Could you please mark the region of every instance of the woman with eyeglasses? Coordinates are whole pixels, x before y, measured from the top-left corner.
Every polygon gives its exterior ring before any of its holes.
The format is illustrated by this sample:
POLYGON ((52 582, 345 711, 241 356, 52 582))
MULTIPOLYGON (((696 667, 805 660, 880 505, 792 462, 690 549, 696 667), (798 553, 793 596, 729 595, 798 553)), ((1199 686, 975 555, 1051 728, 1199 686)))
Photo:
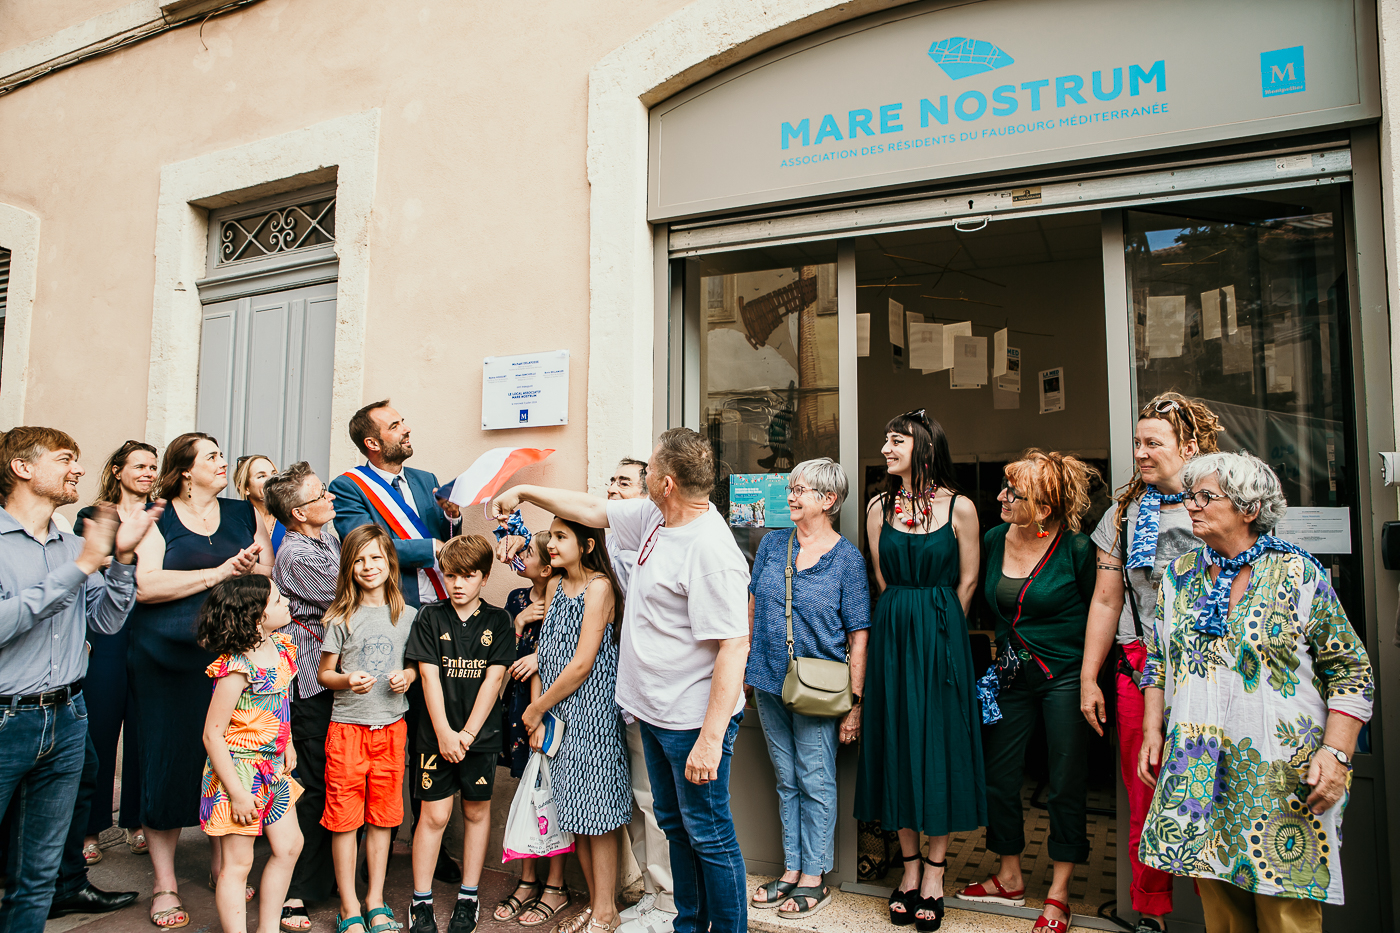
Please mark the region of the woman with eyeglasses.
POLYGON ((1089 487, 1097 472, 1073 455, 1031 449, 1003 469, 1005 480, 999 498, 1003 523, 987 532, 983 541, 988 557, 984 594, 996 623, 997 660, 991 673, 999 718, 989 714, 983 736, 986 774, 987 848, 1000 856, 1000 870, 987 881, 964 888, 960 898, 1023 907, 1027 890, 1020 858, 1026 844, 1022 795, 1025 756, 1038 716, 1043 717, 1049 760, 1049 833, 1047 850, 1054 864, 1051 884, 1034 929, 1063 933, 1070 928, 1069 887, 1075 863, 1086 862, 1090 853, 1086 819, 1089 731, 1080 714, 1078 673, 1082 665, 1085 624, 1095 584, 1094 545, 1079 529, 1081 517, 1090 504, 1089 487))
POLYGON ((986 820, 980 717, 966 617, 977 582, 980 540, 976 507, 955 491, 949 445, 940 425, 921 410, 897 416, 887 424, 883 450, 888 472, 885 489, 867 505, 866 524, 879 593, 869 638, 861 744, 854 817, 898 830, 904 872, 889 899, 890 920, 896 925, 914 924, 923 933, 939 929, 944 912, 944 877, 949 833, 978 830, 986 820), (920 856, 920 833, 930 836, 928 857, 920 856))
POLYGON ((1146 709, 1137 777, 1156 788, 1142 831, 1141 856, 1145 865, 1196 879, 1208 933, 1244 930, 1322 931, 1322 903, 1342 904, 1341 827, 1357 736, 1371 714, 1374 683, 1366 649, 1350 624, 1324 568, 1308 552, 1271 534, 1288 508, 1275 473, 1247 452, 1202 455, 1186 466, 1183 477, 1193 532, 1204 544, 1171 563, 1164 575, 1157 610, 1147 630, 1147 657, 1141 677, 1146 709))
MULTIPOLYGON (((130 733, 124 748, 123 778, 118 824, 129 832, 128 843, 133 853, 144 854, 148 848, 139 821, 139 779, 135 762, 134 720, 127 726, 127 656, 128 630, 126 626, 110 636, 89 629, 86 637, 90 647, 88 671, 84 679, 84 692, 89 701, 89 731, 98 755, 99 769, 83 846, 84 861, 91 866, 103 859, 97 836, 112 825, 110 803, 113 797, 119 738, 125 724, 130 733)), ((96 501, 114 504, 122 521, 145 509, 152 499, 158 460, 155 446, 129 439, 110 456, 100 475, 96 501)), ((85 522, 97 511, 94 504, 78 511, 73 532, 81 536, 85 522)))
POLYGON ((266 480, 276 474, 277 469, 269 457, 259 454, 240 456, 236 462, 233 482, 234 488, 240 497, 252 505, 259 520, 268 533, 274 556, 285 536, 287 530, 268 509, 263 491, 266 480))
POLYGON ((870 606, 864 559, 857 548, 834 529, 849 486, 843 468, 828 457, 801 462, 790 472, 787 500, 794 529, 767 533, 758 547, 749 588, 750 647, 744 682, 751 687, 777 780, 779 814, 783 830, 785 874, 754 892, 749 903, 760 909, 775 909, 784 918, 808 917, 831 902, 832 888, 823 884, 823 875, 832 869, 837 812, 836 745, 855 742, 860 733, 870 606), (854 706, 843 718, 820 718, 789 711, 782 702, 783 685, 791 656, 849 662, 854 706), (788 569, 791 568, 792 654, 788 647, 788 569))
POLYGON ((1152 399, 1140 411, 1134 437, 1134 477, 1117 495, 1117 507, 1106 512, 1091 536, 1098 549, 1096 583, 1086 629, 1084 657, 1080 673, 1080 709, 1090 726, 1102 736, 1107 716, 1105 700, 1097 678, 1116 641, 1114 714, 1122 775, 1129 797, 1129 852, 1132 875, 1131 906, 1139 914, 1134 933, 1162 933, 1166 915, 1172 912, 1172 876, 1143 865, 1137 855, 1140 837, 1152 790, 1134 777, 1142 738, 1143 699, 1137 683, 1147 654, 1142 635, 1154 619, 1161 580, 1168 565, 1179 556, 1200 546, 1183 503, 1183 470, 1194 457, 1218 450, 1219 418, 1203 403, 1169 391, 1152 399))

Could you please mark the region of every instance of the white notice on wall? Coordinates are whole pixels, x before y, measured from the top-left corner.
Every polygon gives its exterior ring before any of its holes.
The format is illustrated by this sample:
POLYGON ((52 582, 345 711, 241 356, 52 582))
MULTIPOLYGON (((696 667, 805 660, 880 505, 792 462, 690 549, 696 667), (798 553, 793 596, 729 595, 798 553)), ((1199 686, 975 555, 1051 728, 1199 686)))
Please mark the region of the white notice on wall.
POLYGON ((1005 351, 1006 359, 1006 372, 994 379, 994 389, 1019 393, 1021 389, 1021 349, 1006 347, 1005 351))
POLYGON ((944 369, 942 331, 942 326, 937 324, 928 324, 911 321, 909 325, 909 364, 911 369, 918 369, 926 374, 944 369))
POLYGON ((992 363, 992 376, 1001 376, 1006 373, 1008 329, 1002 328, 994 333, 993 340, 992 363))
POLYGON ((1040 390, 1040 414, 1063 411, 1065 407, 1065 397, 1064 376, 1062 368, 1055 368, 1039 372, 1040 390))
POLYGON ((966 321, 944 325, 943 332, 944 345, 943 350, 943 357, 946 367, 952 367, 954 358, 954 347, 953 342, 957 336, 972 337, 972 325, 971 321, 966 321))
POLYGON ((568 422, 569 350, 559 350, 536 354, 525 354, 485 358, 483 362, 482 429, 489 430, 562 425, 568 422))
POLYGON ((1273 343, 1266 343, 1264 347, 1264 358, 1267 392, 1272 393, 1284 393, 1293 391, 1293 348, 1291 344, 1277 345, 1273 343))
POLYGON ((1289 507, 1284 517, 1275 527, 1274 535, 1316 554, 1352 554, 1350 511, 1347 507, 1289 507))
POLYGON ((986 385, 988 377, 987 358, 987 341, 986 337, 956 336, 954 340, 954 355, 950 380, 952 389, 971 389, 986 385))
POLYGON ((1157 296, 1148 298, 1146 332, 1149 358, 1176 358, 1182 355, 1185 332, 1185 296, 1157 296))
POLYGON ((1200 301, 1202 320, 1202 335, 1204 339, 1215 339, 1221 337, 1220 304, 1220 289, 1213 289, 1200 294, 1200 301))
POLYGON ((870 351, 871 313, 857 313, 856 318, 856 341, 858 357, 869 357, 870 351))
POLYGON ((889 339, 892 344, 901 348, 905 346, 904 325, 904 314, 902 304, 890 298, 888 303, 889 309, 889 339))
POLYGON ((1235 333, 1226 336, 1221 342, 1222 356, 1222 374, 1240 374, 1253 372, 1252 327, 1246 326, 1237 329, 1235 333))
POLYGON ((1227 335, 1235 335, 1238 329, 1235 295, 1235 288, 1232 284, 1221 288, 1222 302, 1224 308, 1226 324, 1225 331, 1227 335))

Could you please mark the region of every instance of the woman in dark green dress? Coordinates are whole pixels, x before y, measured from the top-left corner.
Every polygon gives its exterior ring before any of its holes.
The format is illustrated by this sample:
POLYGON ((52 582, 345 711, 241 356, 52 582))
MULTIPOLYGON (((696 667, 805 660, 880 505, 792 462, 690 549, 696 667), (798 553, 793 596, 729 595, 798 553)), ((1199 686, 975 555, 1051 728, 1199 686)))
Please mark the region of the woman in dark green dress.
POLYGON ((978 578, 980 535, 974 504, 952 490, 952 461, 942 428, 921 409, 890 420, 882 453, 888 465, 887 487, 867 508, 867 536, 876 561, 876 581, 881 593, 872 620, 864 698, 863 735, 857 781, 855 816, 898 831, 904 865, 902 880, 890 898, 890 918, 897 925, 915 924, 920 933, 937 930, 944 912, 943 880, 949 833, 977 830, 987 822, 980 719, 966 615, 978 578), (920 861, 919 833, 930 836, 928 856, 920 861))

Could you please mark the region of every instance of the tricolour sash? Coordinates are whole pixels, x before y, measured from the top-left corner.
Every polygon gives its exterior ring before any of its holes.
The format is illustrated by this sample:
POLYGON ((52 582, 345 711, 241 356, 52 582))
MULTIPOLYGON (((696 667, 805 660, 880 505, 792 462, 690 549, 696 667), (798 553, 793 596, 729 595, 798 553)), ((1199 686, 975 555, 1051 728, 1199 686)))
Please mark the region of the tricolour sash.
MULTIPOLYGON (((392 532, 401 540, 432 539, 431 535, 420 517, 404 500, 394 488, 368 466, 360 466, 342 474, 362 491, 368 501, 392 532)), ((448 598, 441 573, 434 567, 420 569, 431 584, 439 601, 448 598)))

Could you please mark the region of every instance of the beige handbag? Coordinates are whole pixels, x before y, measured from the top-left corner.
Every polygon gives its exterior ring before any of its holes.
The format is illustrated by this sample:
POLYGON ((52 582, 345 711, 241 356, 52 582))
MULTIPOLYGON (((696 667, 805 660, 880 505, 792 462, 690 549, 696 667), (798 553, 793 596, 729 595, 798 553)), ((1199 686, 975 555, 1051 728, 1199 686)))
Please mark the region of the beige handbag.
POLYGON ((789 711, 810 717, 829 718, 844 716, 854 706, 848 661, 795 657, 792 621, 792 583, 794 572, 792 548, 796 533, 795 528, 789 538, 785 568, 787 645, 789 663, 782 689, 782 703, 789 711))

